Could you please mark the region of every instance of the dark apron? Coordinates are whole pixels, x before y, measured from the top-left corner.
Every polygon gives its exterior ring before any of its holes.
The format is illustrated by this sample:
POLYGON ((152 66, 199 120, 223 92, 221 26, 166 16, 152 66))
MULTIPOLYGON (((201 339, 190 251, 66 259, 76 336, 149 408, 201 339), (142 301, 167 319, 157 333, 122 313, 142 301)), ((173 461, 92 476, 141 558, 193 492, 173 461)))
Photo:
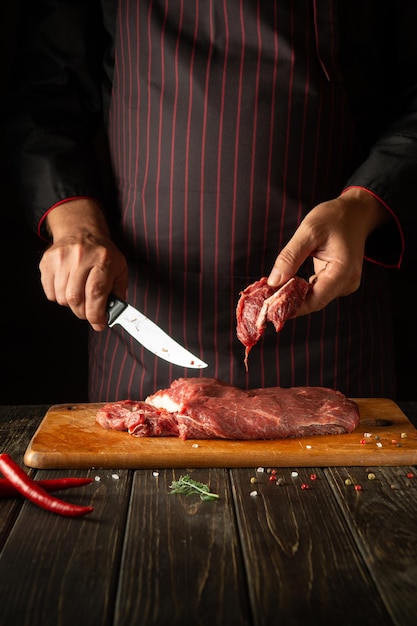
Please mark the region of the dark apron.
MULTIPOLYGON (((244 349, 236 337, 236 306, 240 290, 270 271, 280 248, 287 242, 306 213, 319 202, 336 197, 362 158, 337 63, 337 15, 332 2, 273 2, 247 0, 177 1, 157 0, 146 2, 120 0, 116 37, 116 51, 109 137, 119 196, 119 241, 130 267, 128 300, 210 366, 203 371, 185 370, 154 357, 118 328, 91 336, 90 401, 141 398, 181 376, 213 376, 240 387, 314 385, 337 388, 351 396, 394 396, 392 346, 386 270, 365 262, 362 286, 354 295, 333 301, 324 311, 288 322, 278 336, 271 326, 250 354, 248 373, 244 366, 244 349)), ((313 273, 311 261, 299 271, 305 278, 313 273)))

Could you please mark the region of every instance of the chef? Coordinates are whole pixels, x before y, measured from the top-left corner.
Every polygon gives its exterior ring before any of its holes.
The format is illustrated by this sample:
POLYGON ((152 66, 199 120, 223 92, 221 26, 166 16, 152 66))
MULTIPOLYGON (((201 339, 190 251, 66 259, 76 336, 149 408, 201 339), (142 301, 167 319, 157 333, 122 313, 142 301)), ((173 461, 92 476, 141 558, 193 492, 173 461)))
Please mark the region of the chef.
POLYGON ((396 396, 390 293, 391 275, 400 265, 412 223, 411 199, 415 197, 417 176, 417 42, 408 25, 417 21, 415 0, 398 5, 384 0, 357 1, 157 0, 90 0, 21 2, 22 20, 7 123, 9 147, 18 189, 30 223, 47 244, 40 264, 42 284, 47 298, 67 307, 91 325, 89 344, 90 402, 143 397, 181 376, 207 375, 240 387, 315 385, 336 388, 351 396, 396 396), (246 285, 267 275, 271 286, 280 286, 297 273, 315 284, 300 312, 277 335, 271 325, 250 355, 246 372, 243 347, 236 337, 236 303, 246 285), (106 327, 106 301, 110 291, 124 298, 210 365, 202 372, 180 368, 157 358, 120 329, 106 327))

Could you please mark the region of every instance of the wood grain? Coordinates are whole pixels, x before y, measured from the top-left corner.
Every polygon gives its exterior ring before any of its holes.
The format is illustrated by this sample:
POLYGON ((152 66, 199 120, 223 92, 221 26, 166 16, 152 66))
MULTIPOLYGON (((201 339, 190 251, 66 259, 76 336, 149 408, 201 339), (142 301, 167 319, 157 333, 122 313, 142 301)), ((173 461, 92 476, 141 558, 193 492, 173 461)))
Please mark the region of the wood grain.
POLYGON ((353 433, 342 435, 330 435, 266 441, 191 440, 183 441, 175 437, 134 437, 123 432, 105 430, 94 421, 99 404, 55 405, 48 410, 26 451, 24 458, 26 465, 36 468, 135 468, 216 467, 251 467, 260 465, 283 466, 387 465, 407 465, 417 463, 417 431, 398 406, 390 399, 356 399, 362 417, 359 426, 353 433), (372 435, 364 439, 364 432, 372 435))
POLYGON ((115 615, 115 625, 138 624, 211 626, 215 624, 248 626, 251 622, 242 562, 227 471, 219 469, 202 469, 191 471, 191 476, 196 480, 209 484, 212 491, 221 495, 218 501, 202 502, 198 496, 184 496, 170 494, 169 485, 189 470, 162 470, 157 477, 152 472, 140 471, 135 472, 124 546, 115 615))
POLYGON ((416 623, 416 585, 417 525, 417 473, 415 467, 370 467, 332 468, 324 470, 334 486, 337 498, 358 545, 377 585, 379 592, 393 619, 393 623, 400 625, 416 623), (352 485, 345 485, 346 478, 351 478, 352 485), (354 489, 354 484, 362 486, 359 491, 354 489))
POLYGON ((302 624, 336 624, 340 626, 351 626, 356 623, 392 626, 392 622, 378 596, 360 550, 353 540, 349 527, 340 512, 334 496, 322 469, 313 467, 300 469, 294 478, 289 468, 281 468, 277 475, 284 480, 282 484, 269 481, 269 475, 241 469, 231 471, 235 502, 255 622, 257 626, 269 626, 278 622, 290 626, 302 624), (366 622, 359 621, 362 614, 367 614, 366 622), (249 480, 254 477, 258 480, 254 485, 249 480), (308 485, 309 489, 302 489, 300 485, 308 485), (317 477, 311 481, 310 475, 317 477), (255 490, 257 495, 250 495, 255 490))
MULTIPOLYGON (((16 462, 21 466, 23 462, 23 454, 28 442, 33 435, 43 416, 48 408, 47 404, 39 406, 23 406, 19 407, 5 406, 0 406, 0 452, 6 452, 11 455, 16 462)), ((11 498, 9 499, 1 499, 0 514, 0 551, 5 541, 9 532, 19 514, 22 503, 22 499, 11 498)), ((33 476, 35 472, 30 468, 27 473, 33 476)))
MULTIPOLYGON (((20 498, 0 502, 0 624, 26 626, 125 626, 130 625, 261 626, 279 623, 288 626, 323 624, 381 626, 415 626, 417 611, 416 557, 417 495, 417 470, 409 465, 390 467, 373 465, 324 467, 302 466, 277 468, 278 481, 270 481, 271 471, 257 472, 258 462, 250 468, 223 469, 219 468, 181 469, 123 471, 117 467, 90 472, 101 480, 65 494, 65 500, 94 505, 94 512, 85 518, 71 519, 53 515, 20 498), (170 495, 169 483, 186 470, 220 495, 220 501, 203 503, 197 498, 170 495)), ((0 407, 0 434, 4 451, 12 454, 20 463, 29 440, 48 408, 30 407, 0 407)), ((85 470, 26 470, 37 479, 86 474, 85 470)), ((404 403, 404 411, 415 419, 417 403, 404 403)))
MULTIPOLYGON (((21 512, 14 525, 0 554, 1 604, 0 622, 3 626, 14 624, 21 626, 48 625, 72 626, 78 624, 85 626, 109 626, 113 615, 120 557, 125 529, 131 478, 128 472, 119 472, 119 480, 114 480, 109 471, 93 472, 102 479, 85 487, 66 493, 65 499, 74 503, 94 506, 93 513, 83 518, 66 518, 47 512, 28 501, 24 502, 21 512)), ((37 478, 50 478, 62 476, 62 472, 37 472, 37 478)))

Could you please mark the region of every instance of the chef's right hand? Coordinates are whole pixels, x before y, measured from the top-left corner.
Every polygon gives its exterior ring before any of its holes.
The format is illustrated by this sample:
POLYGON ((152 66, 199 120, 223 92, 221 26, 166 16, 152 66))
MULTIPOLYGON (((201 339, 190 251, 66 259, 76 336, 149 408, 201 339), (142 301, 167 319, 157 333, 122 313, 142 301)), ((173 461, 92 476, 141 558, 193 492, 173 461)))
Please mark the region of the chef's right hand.
POLYGON ((52 244, 44 253, 40 263, 41 281, 47 298, 71 309, 78 318, 87 320, 95 331, 102 331, 107 325, 106 303, 110 292, 121 298, 126 299, 128 275, 127 263, 124 256, 112 241, 106 221, 98 204, 93 199, 78 199, 68 201, 54 208, 47 216, 47 227, 52 238, 52 244))
POLYGON ((279 287, 295 275, 302 264, 309 256, 313 259, 314 273, 310 278, 313 286, 305 301, 297 311, 296 316, 302 315, 321 310, 337 297, 349 295, 358 289, 361 281, 366 239, 373 230, 391 218, 388 210, 370 192, 360 188, 351 188, 338 197, 315 206, 305 217, 290 240, 277 257, 273 268, 268 278, 268 284, 273 287, 279 287))

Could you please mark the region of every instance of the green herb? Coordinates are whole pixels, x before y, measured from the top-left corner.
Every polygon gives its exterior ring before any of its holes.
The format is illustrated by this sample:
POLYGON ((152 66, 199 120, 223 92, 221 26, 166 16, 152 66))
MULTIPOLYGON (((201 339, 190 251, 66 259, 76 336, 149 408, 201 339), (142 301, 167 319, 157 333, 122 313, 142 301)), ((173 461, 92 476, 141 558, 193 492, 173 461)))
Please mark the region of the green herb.
POLYGON ((178 481, 173 481, 169 488, 172 489, 172 493, 186 495, 198 494, 202 500, 206 501, 211 500, 218 499, 220 495, 210 492, 209 486, 191 479, 189 475, 185 475, 180 477, 178 481))

